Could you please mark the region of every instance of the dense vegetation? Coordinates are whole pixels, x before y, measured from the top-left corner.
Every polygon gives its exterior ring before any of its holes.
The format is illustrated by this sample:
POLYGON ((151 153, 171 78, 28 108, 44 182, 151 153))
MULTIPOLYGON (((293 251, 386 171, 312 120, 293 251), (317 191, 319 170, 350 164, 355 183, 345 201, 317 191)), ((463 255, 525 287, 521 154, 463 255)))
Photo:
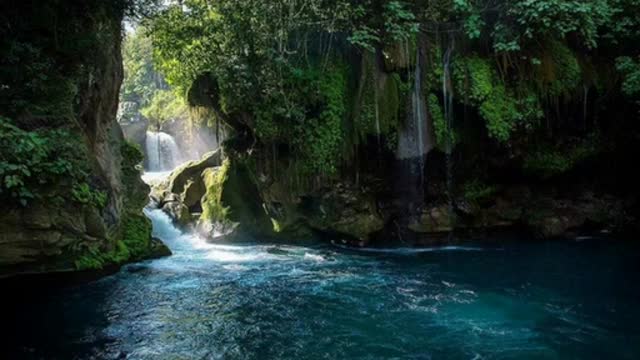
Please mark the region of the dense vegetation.
MULTIPOLYGON (((148 245, 148 225, 138 210, 140 201, 127 186, 138 182, 139 149, 121 141, 108 127, 119 88, 122 119, 146 118, 156 129, 174 119, 227 128, 225 172, 207 172, 208 192, 202 209, 206 218, 223 218, 235 211, 222 203, 223 185, 235 181, 241 167, 247 189, 256 194, 256 212, 267 212, 274 223, 294 223, 301 218, 326 226, 325 209, 314 200, 330 198, 339 222, 369 211, 372 216, 358 222, 365 231, 377 231, 396 215, 380 215, 383 202, 391 202, 409 187, 413 190, 401 204, 447 203, 450 211, 459 197, 470 205, 457 210, 469 213, 498 195, 505 184, 541 184, 551 194, 557 186, 581 182, 602 183, 610 191, 634 191, 634 178, 618 176, 638 142, 640 94, 640 6, 636 0, 351 0, 189 0, 49 1, 43 4, 33 1, 2 3, 0 11, 0 199, 8 209, 29 209, 36 204, 85 207, 119 229, 109 235, 111 247, 89 246, 76 266, 90 268, 139 256, 148 245), (137 26, 134 31, 124 31, 121 21, 126 14, 137 26), (340 217, 340 201, 359 208, 340 217), (293 220, 274 216, 294 209, 293 220), (116 219, 119 212, 131 215, 126 222, 116 219)), ((341 222, 339 230, 355 227, 341 222)))
POLYGON ((130 121, 135 119, 140 115, 146 117, 151 123, 152 127, 158 128, 167 121, 177 119, 186 120, 188 116, 188 110, 183 99, 170 89, 163 76, 155 70, 153 59, 153 46, 145 28, 140 26, 125 35, 123 47, 124 80, 122 86, 120 99, 121 103, 120 116, 120 121, 130 121))
POLYGON ((125 16, 138 16, 154 2, 122 0, 104 2, 95 0, 13 1, 0 2, 0 143, 0 199, 3 217, 0 221, 0 235, 4 240, 0 251, 7 254, 0 263, 0 272, 60 270, 75 266, 79 268, 93 268, 142 256, 150 249, 150 224, 141 212, 148 190, 140 181, 137 167, 143 159, 140 150, 125 142, 115 119, 122 73, 121 54, 122 21, 125 16))
MULTIPOLYGON (((276 1, 192 0, 165 7, 149 23, 157 66, 179 95, 187 96, 192 105, 213 107, 216 116, 242 134, 248 134, 266 148, 281 149, 283 144, 296 159, 302 172, 329 175, 356 162, 359 144, 373 138, 383 142, 393 151, 397 129, 405 123, 407 95, 413 84, 416 48, 424 55, 423 90, 440 149, 465 141, 449 123, 455 113, 484 122, 485 132, 495 145, 507 150, 517 145, 536 147, 550 155, 571 137, 595 137, 603 129, 623 128, 628 120, 615 118, 616 125, 595 123, 608 104, 619 102, 616 93, 631 99, 638 94, 638 49, 634 45, 640 37, 639 5, 633 0, 469 1, 465 0, 413 1, 372 0, 347 2, 324 0, 303 1, 287 0, 276 1), (442 83, 455 98, 454 109, 448 109, 442 83), (379 61, 384 61, 384 71, 392 76, 387 80, 376 74, 379 61), (450 56, 450 73, 444 74, 443 61, 450 56)), ((528 169, 545 173, 568 170, 579 156, 558 163, 534 154, 524 164, 528 169)), ((635 113, 631 100, 625 106, 635 113)))

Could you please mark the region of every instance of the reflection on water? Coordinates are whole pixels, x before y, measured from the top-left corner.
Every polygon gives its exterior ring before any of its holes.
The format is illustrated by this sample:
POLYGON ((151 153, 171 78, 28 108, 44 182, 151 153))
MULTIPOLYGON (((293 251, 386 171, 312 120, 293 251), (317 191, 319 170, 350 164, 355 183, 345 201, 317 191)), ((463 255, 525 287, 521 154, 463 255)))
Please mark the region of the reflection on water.
POLYGON ((308 246, 258 244, 232 245, 209 244, 198 237, 178 232, 164 213, 156 210, 148 213, 154 224, 154 235, 166 241, 175 254, 171 257, 130 265, 118 274, 93 283, 18 304, 4 310, 16 338, 6 348, 13 357, 70 359, 101 358, 159 359, 296 359, 397 358, 420 359, 636 359, 640 357, 640 311, 636 308, 640 295, 637 284, 640 249, 634 244, 595 239, 578 242, 504 243, 499 246, 480 245, 423 249, 369 249, 354 251, 319 244, 308 246))

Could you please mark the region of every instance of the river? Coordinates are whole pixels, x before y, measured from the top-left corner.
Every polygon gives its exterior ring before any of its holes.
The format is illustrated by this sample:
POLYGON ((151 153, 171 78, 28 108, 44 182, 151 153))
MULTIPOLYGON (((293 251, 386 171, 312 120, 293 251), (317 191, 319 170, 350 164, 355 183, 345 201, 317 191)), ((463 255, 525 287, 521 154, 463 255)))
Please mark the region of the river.
POLYGON ((4 328, 11 333, 3 350, 9 359, 352 359, 640 359, 640 287, 637 281, 640 268, 640 247, 637 243, 603 238, 584 238, 562 241, 532 241, 470 242, 467 246, 412 249, 343 249, 308 241, 295 245, 252 243, 232 245, 215 245, 177 230, 160 210, 146 210, 154 225, 154 233, 174 251, 172 256, 125 266, 119 273, 87 284, 58 290, 3 307, 4 328))

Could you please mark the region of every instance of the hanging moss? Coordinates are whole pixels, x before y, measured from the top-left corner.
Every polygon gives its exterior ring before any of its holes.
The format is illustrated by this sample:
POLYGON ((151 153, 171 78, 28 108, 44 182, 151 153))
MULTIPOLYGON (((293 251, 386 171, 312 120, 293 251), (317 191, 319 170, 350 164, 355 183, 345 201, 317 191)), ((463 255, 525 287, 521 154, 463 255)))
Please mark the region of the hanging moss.
POLYGON ((427 98, 427 104, 434 128, 434 131, 436 139, 436 145, 440 150, 444 152, 448 151, 449 144, 453 147, 457 142, 457 137, 453 129, 449 129, 445 120, 442 109, 440 105, 440 101, 435 94, 430 94, 427 98))
POLYGON ((336 174, 342 142, 344 138, 343 123, 346 112, 346 95, 347 83, 346 70, 344 66, 335 66, 319 79, 318 89, 321 101, 321 110, 318 116, 307 120, 304 126, 299 129, 298 134, 292 141, 300 152, 304 160, 305 170, 312 173, 336 174))
POLYGON ((472 106, 477 106, 479 114, 485 121, 489 136, 501 142, 508 141, 514 129, 519 128, 531 129, 535 128, 543 114, 540 102, 536 92, 526 85, 519 85, 514 89, 512 84, 503 81, 499 78, 490 61, 477 55, 466 57, 460 57, 455 59, 452 76, 457 100, 472 106))
POLYGON ((562 146, 555 146, 546 144, 542 144, 532 151, 527 154, 524 160, 523 166, 524 172, 543 178, 547 178, 565 173, 571 170, 578 164, 586 159, 595 155, 602 149, 598 136, 591 136, 586 139, 572 144, 562 146))
POLYGON ((535 78, 538 79, 541 92, 551 98, 556 98, 563 97, 568 98, 571 94, 580 84, 582 76, 580 65, 573 51, 560 41, 552 40, 548 42, 542 58, 542 62, 538 68, 538 72, 535 78))
POLYGON ((467 182, 463 185, 463 195, 466 200, 472 203, 476 204, 491 198, 496 192, 496 187, 485 183, 478 179, 474 179, 467 182))
POLYGON ((482 103, 491 93, 494 85, 497 81, 495 72, 487 59, 481 58, 476 55, 468 57, 460 57, 455 59, 452 73, 454 89, 458 99, 475 105, 482 103))
POLYGON ((354 121, 358 135, 358 142, 366 141, 367 136, 380 136, 388 139, 391 132, 398 127, 400 105, 399 82, 401 82, 398 76, 392 76, 382 73, 378 74, 376 69, 372 66, 368 66, 364 77, 363 92, 360 104, 359 103, 360 112, 354 121))
POLYGON ((377 81, 375 65, 372 53, 368 52, 363 55, 360 82, 358 86, 361 92, 359 102, 356 106, 358 110, 354 115, 354 128, 356 145, 366 140, 367 135, 376 135, 376 120, 377 102, 376 95, 377 81))
POLYGON ((489 136, 499 141, 504 142, 509 139, 516 122, 521 116, 518 110, 516 101, 508 92, 504 85, 498 85, 493 88, 491 92, 479 108, 480 114, 485 121, 489 136))
POLYGON ((423 72, 423 80, 422 82, 426 88, 426 91, 437 93, 442 91, 443 68, 442 61, 442 51, 439 46, 434 46, 426 49, 426 53, 425 68, 423 72))

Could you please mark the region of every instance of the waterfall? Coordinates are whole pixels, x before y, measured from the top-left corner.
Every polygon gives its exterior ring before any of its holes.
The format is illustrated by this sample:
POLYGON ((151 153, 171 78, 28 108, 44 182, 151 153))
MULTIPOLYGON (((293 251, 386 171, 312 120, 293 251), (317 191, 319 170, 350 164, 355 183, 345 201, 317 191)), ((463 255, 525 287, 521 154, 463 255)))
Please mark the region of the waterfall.
POLYGON ((182 159, 181 155, 175 140, 171 135, 163 132, 157 132, 147 131, 146 136, 146 141, 145 145, 146 149, 146 154, 148 161, 148 171, 166 171, 174 168, 179 165, 182 159))
POLYGON ((409 81, 413 81, 410 99, 409 113, 404 124, 398 131, 398 144, 396 158, 400 160, 401 168, 399 177, 404 183, 409 210, 414 211, 420 209, 424 202, 426 158, 433 145, 430 121, 427 111, 426 98, 423 93, 422 72, 424 63, 419 44, 415 51, 415 62, 413 66, 413 73, 408 69, 409 81))
POLYGON ((428 135, 429 128, 428 124, 429 120, 427 115, 425 99, 422 93, 422 79, 421 58, 419 48, 416 51, 416 63, 414 67, 413 82, 413 87, 411 97, 411 113, 406 125, 406 129, 399 135, 398 154, 398 158, 403 159, 419 159, 421 170, 424 170, 424 163, 426 155, 433 146, 428 135))

